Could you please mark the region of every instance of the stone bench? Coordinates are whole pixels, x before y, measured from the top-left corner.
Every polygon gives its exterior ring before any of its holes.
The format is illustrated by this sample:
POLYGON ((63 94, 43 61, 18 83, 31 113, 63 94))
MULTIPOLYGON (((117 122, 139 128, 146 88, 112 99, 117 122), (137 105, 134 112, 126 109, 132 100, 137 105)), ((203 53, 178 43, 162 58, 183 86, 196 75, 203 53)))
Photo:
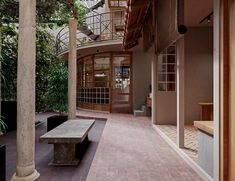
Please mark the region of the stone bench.
POLYGON ((95 122, 95 120, 80 119, 78 120, 69 120, 57 127, 52 130, 41 136, 39 141, 43 143, 54 144, 54 158, 52 162, 48 165, 61 166, 74 166, 78 165, 79 161, 76 157, 76 145, 83 142, 84 141, 88 138, 88 133, 90 129, 91 129, 95 122))

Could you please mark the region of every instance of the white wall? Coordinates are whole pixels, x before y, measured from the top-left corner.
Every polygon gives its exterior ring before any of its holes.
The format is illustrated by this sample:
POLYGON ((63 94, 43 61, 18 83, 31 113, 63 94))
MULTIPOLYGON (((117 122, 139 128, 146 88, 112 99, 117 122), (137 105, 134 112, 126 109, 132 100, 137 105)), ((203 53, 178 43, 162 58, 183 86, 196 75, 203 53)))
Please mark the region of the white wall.
POLYGON ((212 27, 196 27, 194 28, 189 28, 187 33, 185 36, 185 124, 193 124, 193 121, 200 119, 200 106, 197 104, 200 102, 213 102, 213 42, 213 31, 212 27))
POLYGON ((145 104, 147 96, 148 96, 149 92, 149 87, 151 83, 151 53, 147 52, 143 52, 143 50, 139 47, 138 47, 133 50, 133 64, 132 62, 133 70, 133 109, 138 109, 143 104, 145 104))

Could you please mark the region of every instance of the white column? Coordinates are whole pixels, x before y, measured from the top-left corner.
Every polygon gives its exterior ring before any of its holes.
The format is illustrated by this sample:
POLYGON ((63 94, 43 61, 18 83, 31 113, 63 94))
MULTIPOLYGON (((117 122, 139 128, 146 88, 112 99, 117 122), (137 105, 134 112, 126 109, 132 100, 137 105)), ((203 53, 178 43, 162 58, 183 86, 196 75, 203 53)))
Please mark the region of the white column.
POLYGON ((151 68, 151 76, 152 92, 152 124, 157 124, 157 100, 158 88, 157 71, 157 67, 158 57, 155 51, 154 52, 154 56, 152 57, 151 68))
POLYGON ((181 148, 185 147, 184 146, 184 125, 185 119, 184 114, 185 116, 184 107, 184 99, 185 95, 184 90, 184 68, 185 70, 184 63, 184 38, 181 38, 177 43, 177 145, 181 148))
POLYGON ((31 181, 35 180, 39 177, 39 173, 35 169, 35 72, 36 38, 36 21, 35 23, 36 15, 36 0, 19 0, 19 28, 18 61, 17 84, 17 159, 16 172, 13 176, 11 180, 14 181, 31 181))
POLYGON ((75 119, 76 117, 76 86, 77 80, 76 82, 77 76, 77 49, 76 38, 77 26, 78 22, 76 19, 73 19, 69 20, 69 50, 68 69, 69 73, 68 82, 68 119, 75 119))
POLYGON ((214 129, 214 158, 213 163, 214 161, 213 170, 213 177, 214 181, 220 181, 220 175, 222 179, 223 177, 223 171, 228 171, 223 169, 223 163, 222 158, 220 161, 220 157, 221 155, 221 159, 225 153, 224 152, 220 153, 220 147, 221 145, 222 148, 223 144, 220 145, 220 130, 221 128, 221 137, 223 132, 222 123, 220 126, 220 121, 223 121, 223 119, 220 119, 220 115, 223 105, 223 98, 221 95, 221 100, 220 98, 220 94, 222 95, 223 91, 220 92, 220 86, 223 86, 223 83, 220 83, 220 76, 222 76, 222 74, 220 74, 220 70, 223 66, 222 62, 223 62, 220 58, 220 48, 223 41, 219 41, 221 40, 220 29, 223 27, 220 22, 220 15, 222 15, 221 8, 220 9, 221 1, 219 0, 214 0, 213 3, 214 3, 213 26, 214 35, 213 42, 214 46, 213 59, 213 101, 214 107, 213 107, 214 129), (220 166, 220 162, 221 164, 221 169, 220 166))

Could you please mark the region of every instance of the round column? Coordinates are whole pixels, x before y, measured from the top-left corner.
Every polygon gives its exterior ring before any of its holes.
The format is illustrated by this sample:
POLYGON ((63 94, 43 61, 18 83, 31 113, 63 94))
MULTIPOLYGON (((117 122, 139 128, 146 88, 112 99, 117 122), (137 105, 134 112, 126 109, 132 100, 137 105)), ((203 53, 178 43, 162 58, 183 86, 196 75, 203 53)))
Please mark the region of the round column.
POLYGON ((35 180, 39 177, 39 173, 35 169, 35 68, 36 46, 36 28, 35 30, 36 22, 35 23, 36 15, 36 0, 19 0, 19 31, 18 60, 17 83, 17 157, 16 172, 13 176, 11 180, 14 181, 31 181, 35 180))
POLYGON ((76 96, 77 70, 77 45, 76 41, 77 35, 77 28, 78 22, 76 19, 72 19, 70 20, 69 21, 69 50, 68 69, 69 73, 68 82, 68 119, 75 119, 76 117, 76 96))

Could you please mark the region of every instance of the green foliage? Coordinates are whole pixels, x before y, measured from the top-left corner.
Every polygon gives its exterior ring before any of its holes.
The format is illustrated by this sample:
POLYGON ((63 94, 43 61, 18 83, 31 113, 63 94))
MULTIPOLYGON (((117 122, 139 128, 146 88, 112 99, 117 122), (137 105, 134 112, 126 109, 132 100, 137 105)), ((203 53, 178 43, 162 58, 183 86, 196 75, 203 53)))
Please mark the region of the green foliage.
POLYGON ((48 82, 47 90, 45 96, 46 100, 46 104, 48 109, 52 109, 60 112, 61 113, 66 112, 67 110, 67 101, 68 81, 68 68, 63 64, 65 63, 57 63, 59 64, 55 64, 50 70, 47 78, 48 82))
MULTIPOLYGON (((52 65, 57 64, 59 60, 56 52, 55 45, 55 38, 49 33, 45 29, 38 27, 36 34, 36 111, 38 112, 46 110, 45 99, 45 94, 47 86, 48 81, 47 80, 48 73, 52 65)), ((4 79, 2 77, 2 99, 6 101, 16 100, 17 71, 17 44, 18 34, 17 29, 14 25, 10 24, 2 28, 2 53, 0 58, 2 62, 2 72, 4 79)))
MULTIPOLYGON (((56 54, 54 37, 53 37, 44 29, 48 28, 52 28, 60 26, 67 24, 69 18, 76 18, 81 21, 85 15, 86 9, 76 0, 36 0, 37 5, 36 10, 38 27, 37 28, 36 61, 36 112, 42 111, 46 109, 45 103, 46 99, 45 94, 47 87, 49 79, 47 79, 48 74, 50 69, 52 65, 56 64, 59 60, 56 54)), ((2 33, 2 51, 0 55, 0 60, 2 64, 2 72, 1 76, 2 82, 2 100, 16 100, 17 67, 18 35, 18 31, 17 27, 19 19, 19 2, 12 0, 0 0, 0 30, 2 33)), ((64 108, 65 104, 60 103, 59 108, 53 107, 56 109, 64 111, 68 107, 64 108)), ((48 105, 52 106, 53 104, 48 105)), ((67 88, 66 93, 67 95, 67 88)), ((1 46, 1 40, 0 43, 1 46)))
POLYGON ((0 115, 0 132, 5 133, 7 129, 8 128, 6 123, 5 122, 5 118, 4 117, 0 115))
MULTIPOLYGON (((36 9, 37 13, 37 22, 40 23, 48 23, 45 25, 53 26, 57 25, 60 26, 67 23, 68 22, 68 18, 76 18, 80 20, 81 19, 85 16, 85 7, 84 7, 76 0, 38 0, 36 1, 37 5, 36 9)), ((16 23, 18 22, 19 12, 19 3, 14 0, 1 0, 0 3, 0 24, 5 22, 6 23, 12 22, 16 23)))
POLYGON ((36 111, 39 112, 45 110, 45 94, 47 86, 47 76, 50 69, 52 65, 56 64, 58 61, 58 57, 56 53, 54 37, 45 30, 46 29, 41 28, 37 28, 36 39, 36 111))
POLYGON ((2 64, 2 71, 1 69, 2 77, 2 99, 5 100, 15 100, 16 98, 16 94, 17 64, 17 54, 18 40, 18 36, 15 25, 11 24, 7 25, 9 26, 4 26, 1 28, 2 36, 2 50, 0 58, 0 60, 2 64))

